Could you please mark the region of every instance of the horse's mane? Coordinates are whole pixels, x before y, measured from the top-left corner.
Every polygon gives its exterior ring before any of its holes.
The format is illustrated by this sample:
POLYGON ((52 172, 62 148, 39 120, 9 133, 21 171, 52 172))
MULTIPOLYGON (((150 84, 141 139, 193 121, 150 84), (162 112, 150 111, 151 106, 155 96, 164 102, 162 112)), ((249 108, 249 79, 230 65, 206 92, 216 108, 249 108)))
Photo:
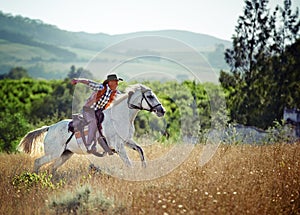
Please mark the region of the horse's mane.
POLYGON ((145 90, 149 90, 151 89, 141 84, 133 84, 135 85, 131 85, 126 88, 125 92, 128 94, 130 92, 136 92, 138 90, 144 91, 145 90))
POLYGON ((142 91, 146 90, 150 90, 151 89, 141 84, 134 84, 129 86, 125 89, 125 93, 119 94, 118 94, 116 98, 112 104, 112 106, 113 106, 117 105, 123 101, 128 98, 130 92, 133 92, 134 93, 139 90, 142 91))

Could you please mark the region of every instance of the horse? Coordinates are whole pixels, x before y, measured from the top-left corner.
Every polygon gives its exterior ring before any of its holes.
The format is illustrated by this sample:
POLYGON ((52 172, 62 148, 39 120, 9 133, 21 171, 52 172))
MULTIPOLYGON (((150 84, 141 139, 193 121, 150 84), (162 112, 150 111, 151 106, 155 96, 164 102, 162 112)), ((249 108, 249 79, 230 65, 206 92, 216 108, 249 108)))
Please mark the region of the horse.
MULTIPOLYGON (((110 107, 103 111, 104 115, 104 119, 102 123, 102 132, 105 137, 110 148, 114 150, 119 156, 126 166, 131 167, 132 165, 131 161, 126 153, 125 146, 137 151, 139 154, 143 167, 146 167, 146 163, 143 150, 133 139, 135 130, 134 125, 134 121, 139 111, 143 110, 155 113, 157 117, 162 117, 165 113, 165 109, 151 89, 141 84, 138 84, 127 87, 125 93, 118 95, 110 107)), ((33 171, 38 173, 40 167, 48 163, 53 162, 52 171, 53 173, 70 158, 74 153, 82 155, 90 155, 83 143, 79 143, 74 136, 68 132, 68 126, 72 119, 66 119, 49 126, 45 126, 27 133, 20 142, 17 148, 20 151, 33 155, 43 145, 44 156, 35 159, 33 171)), ((97 145, 93 154, 99 157, 105 156, 106 152, 100 153, 104 150, 97 145)))

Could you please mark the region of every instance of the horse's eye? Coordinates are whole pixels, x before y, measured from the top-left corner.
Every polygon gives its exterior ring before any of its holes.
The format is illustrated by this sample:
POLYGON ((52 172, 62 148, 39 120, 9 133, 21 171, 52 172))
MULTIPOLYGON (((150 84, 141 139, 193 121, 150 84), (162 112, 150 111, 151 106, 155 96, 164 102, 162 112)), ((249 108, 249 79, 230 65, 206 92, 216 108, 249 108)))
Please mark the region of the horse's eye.
POLYGON ((152 95, 148 95, 147 98, 152 99, 155 97, 152 95))

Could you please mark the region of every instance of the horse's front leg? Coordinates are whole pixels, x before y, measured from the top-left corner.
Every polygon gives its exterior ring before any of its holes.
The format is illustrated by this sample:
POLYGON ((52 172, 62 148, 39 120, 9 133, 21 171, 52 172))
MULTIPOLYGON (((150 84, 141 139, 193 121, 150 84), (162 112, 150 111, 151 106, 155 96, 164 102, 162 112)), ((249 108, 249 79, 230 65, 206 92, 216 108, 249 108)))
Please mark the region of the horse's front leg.
POLYGON ((138 153, 139 153, 142 164, 142 165, 145 169, 146 165, 146 163, 143 150, 135 141, 130 139, 131 140, 129 140, 125 143, 126 145, 134 150, 138 151, 138 153))
POLYGON ((123 144, 119 147, 119 148, 118 152, 117 152, 120 157, 126 165, 128 167, 132 167, 132 164, 128 156, 125 148, 123 144))

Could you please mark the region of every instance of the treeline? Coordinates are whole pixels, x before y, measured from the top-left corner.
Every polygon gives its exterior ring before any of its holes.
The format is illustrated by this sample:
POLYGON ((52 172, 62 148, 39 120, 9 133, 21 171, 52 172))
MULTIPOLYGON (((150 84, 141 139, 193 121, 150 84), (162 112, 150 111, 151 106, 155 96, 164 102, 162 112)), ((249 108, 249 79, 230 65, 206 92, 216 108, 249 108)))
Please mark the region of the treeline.
MULTIPOLYGON (((162 83, 156 82, 145 82, 144 84, 153 89, 167 110, 166 115, 162 121, 145 112, 138 115, 135 125, 138 137, 147 134, 160 136, 164 134, 166 138, 193 137, 211 126, 216 127, 216 122, 223 123, 232 122, 259 127, 264 129, 273 125, 274 121, 281 121, 284 107, 300 107, 300 40, 299 33, 300 23, 298 9, 293 12, 291 0, 283 0, 283 6, 277 6, 274 11, 270 11, 267 0, 246 0, 243 14, 239 17, 232 43, 232 48, 225 50, 225 59, 231 71, 221 71, 219 79, 222 85, 226 99, 226 105, 222 103, 222 91, 214 84, 200 84, 195 82, 187 81, 181 83, 171 82, 162 83), (218 109, 218 114, 211 114, 214 109, 218 109), (229 115, 227 122, 227 110, 229 115)), ((78 74, 73 67, 67 79, 58 81, 40 81, 27 78, 20 80, 12 80, 8 78, 17 77, 21 73, 12 71, 0 81, 0 92, 2 100, 0 104, 0 151, 13 151, 20 138, 31 129, 47 124, 54 123, 65 118, 71 118, 72 110, 72 101, 74 89, 70 82, 71 77, 78 74)), ((119 88, 123 90, 127 87, 123 82, 119 88)))
MULTIPOLYGON (((76 39, 72 33, 65 31, 60 30, 55 26, 44 23, 40 20, 35 20, 20 16, 21 15, 13 16, 12 14, 8 14, 0 11, 0 28, 2 33, 6 32, 8 33, 12 33, 12 35, 16 35, 25 36, 26 39, 34 40, 39 42, 43 41, 49 44, 63 46, 69 46, 76 39), (31 36, 34 35, 34 38, 31 36)), ((17 42, 23 38, 18 37, 13 39, 17 42)))
POLYGON ((44 81, 29 79, 16 80, 8 79, 0 80, 0 95, 2 99, 0 106, 0 116, 1 120, 0 125, 0 151, 13 151, 18 143, 21 137, 26 134, 29 130, 33 129, 37 126, 39 126, 53 122, 71 114, 72 94, 72 88, 68 81, 44 81))
POLYGON ((0 11, 0 38, 8 39, 9 42, 11 38, 15 42, 31 45, 32 44, 42 46, 42 48, 50 48, 52 52, 57 52, 61 54, 67 53, 66 57, 75 57, 73 53, 63 48, 58 47, 71 47, 80 48, 99 51, 104 48, 103 44, 99 44, 100 39, 96 38, 99 36, 105 38, 109 35, 90 35, 86 33, 76 33, 62 30, 53 25, 48 24, 44 23, 40 20, 30 19, 19 15, 15 16, 11 14, 0 11))
MULTIPOLYGON (((4 79, 0 81, 0 94, 2 101, 0 104, 0 115, 1 119, 0 130, 0 151, 14 151, 20 139, 29 131, 45 125, 49 125, 64 119, 72 117, 72 106, 74 86, 70 84, 70 77, 63 80, 52 80, 48 81, 42 80, 36 80, 28 78, 23 78, 20 80, 4 79)), ((210 99, 207 91, 214 91, 217 87, 211 84, 204 85, 189 81, 182 82, 184 83, 170 82, 163 83, 157 82, 144 82, 144 84, 152 89, 159 98, 161 102, 167 110, 166 116, 162 119, 155 116, 145 111, 141 111, 135 122, 137 136, 149 135, 155 138, 171 138, 174 140, 180 137, 197 135, 197 132, 210 126, 210 99)), ((134 83, 120 83, 120 90, 124 91, 127 86, 134 83)), ((77 74, 70 72, 69 77, 77 74)))
POLYGON ((266 128, 271 125, 276 120, 281 121, 284 107, 293 108, 295 107, 300 108, 300 44, 299 29, 300 25, 299 14, 299 9, 292 11, 292 0, 283 0, 283 6, 277 6, 273 12, 268 7, 268 0, 246 0, 243 14, 239 17, 233 39, 232 48, 225 51, 225 59, 230 68, 230 73, 222 71, 220 75, 220 80, 227 93, 227 106, 230 112, 231 121, 237 122, 246 125, 256 126, 262 128, 266 128))

